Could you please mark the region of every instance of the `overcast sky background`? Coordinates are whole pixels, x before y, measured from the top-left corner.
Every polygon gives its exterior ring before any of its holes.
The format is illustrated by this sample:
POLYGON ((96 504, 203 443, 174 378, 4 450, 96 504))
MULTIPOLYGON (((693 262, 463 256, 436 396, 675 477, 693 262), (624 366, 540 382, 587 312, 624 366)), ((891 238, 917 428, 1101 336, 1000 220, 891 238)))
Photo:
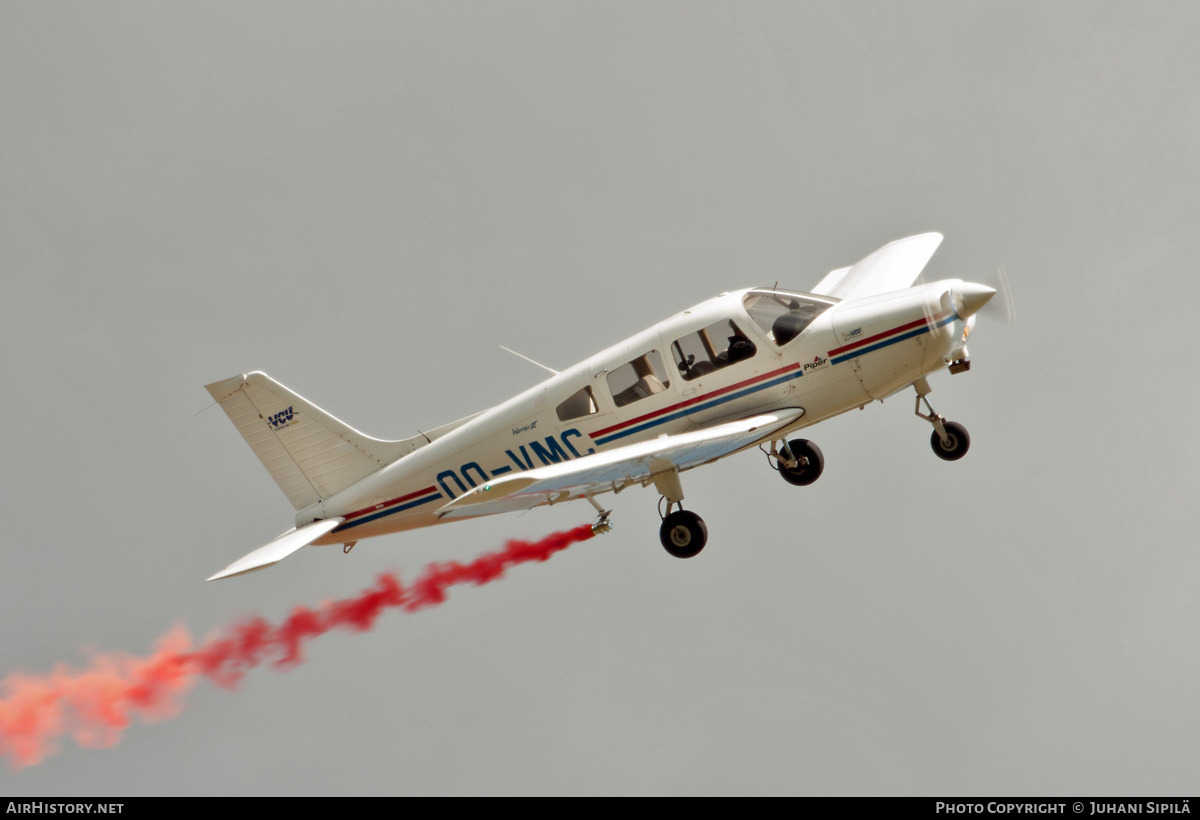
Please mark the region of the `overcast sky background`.
POLYGON ((365 541, 352 552, 308 548, 268 571, 209 585, 203 579, 290 526, 293 510, 219 408, 202 385, 258 368, 369 435, 399 439, 500 402, 545 374, 497 348, 500 343, 559 369, 720 291, 766 283, 803 289, 895 238, 935 229, 947 236, 926 274, 986 280, 1003 264, 1015 290, 1018 324, 978 323, 970 374, 932 376, 934 408, 971 430, 972 452, 956 464, 936 459, 909 392, 808 430, 827 458, 823 479, 808 489, 785 485, 754 450, 684 476, 687 505, 707 519, 711 541, 698 559, 677 561, 660 548, 653 488, 614 498, 616 531, 482 589, 457 588, 437 611, 385 615, 370 634, 333 633, 311 644, 307 663, 285 674, 259 668, 233 693, 200 682, 176 720, 132 727, 114 749, 63 751, 33 769, 0 772, 0 792, 34 795, 243 794, 1193 794, 1200 757, 1200 553, 1197 549, 1196 225, 1200 224, 1200 6, 1190 2, 68 3, 0 2, 0 404, 3 422, 0 674, 85 662, 85 647, 142 654, 175 622, 200 637, 246 613, 282 619, 293 605, 353 595, 388 568, 413 575, 432 559, 463 558, 594 519, 583 502, 365 541))

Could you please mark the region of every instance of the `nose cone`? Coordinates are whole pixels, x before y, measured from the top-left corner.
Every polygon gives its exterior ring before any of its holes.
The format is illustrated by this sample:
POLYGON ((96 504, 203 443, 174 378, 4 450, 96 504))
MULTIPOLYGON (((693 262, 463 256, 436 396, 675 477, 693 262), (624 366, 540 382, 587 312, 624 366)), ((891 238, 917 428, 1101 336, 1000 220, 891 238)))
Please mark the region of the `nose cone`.
POLYGON ((956 289, 956 299, 959 317, 964 319, 973 315, 981 309, 996 294, 996 290, 990 287, 975 283, 965 282, 956 289))

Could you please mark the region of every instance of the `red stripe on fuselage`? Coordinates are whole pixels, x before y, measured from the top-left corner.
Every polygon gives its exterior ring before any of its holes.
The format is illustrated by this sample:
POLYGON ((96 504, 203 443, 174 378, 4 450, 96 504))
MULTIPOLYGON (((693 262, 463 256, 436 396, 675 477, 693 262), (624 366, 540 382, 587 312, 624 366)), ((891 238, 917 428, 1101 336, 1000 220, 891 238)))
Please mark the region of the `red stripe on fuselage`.
POLYGON ((412 499, 435 491, 436 487, 430 486, 430 487, 374 505, 368 508, 361 509, 347 514, 342 517, 348 521, 359 516, 375 512, 389 506, 407 501, 412 499))
POLYGON ((948 316, 949 312, 944 312, 934 316, 930 319, 921 318, 889 330, 854 342, 828 352, 829 357, 838 356, 863 346, 869 345, 896 334, 910 330, 930 321, 935 323, 948 316))
POLYGON ((590 433, 590 437, 594 439, 619 430, 683 408, 688 407, 765 380, 796 370, 801 366, 798 362, 765 374, 705 394, 643 415, 627 421, 590 433))

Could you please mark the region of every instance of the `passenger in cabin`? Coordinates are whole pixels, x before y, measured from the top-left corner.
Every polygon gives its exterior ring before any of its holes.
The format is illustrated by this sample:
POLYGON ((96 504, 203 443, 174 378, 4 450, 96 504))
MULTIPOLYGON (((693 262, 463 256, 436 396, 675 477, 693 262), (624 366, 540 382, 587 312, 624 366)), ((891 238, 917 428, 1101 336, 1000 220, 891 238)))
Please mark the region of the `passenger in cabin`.
POLYGON ((725 355, 729 364, 732 364, 753 357, 756 351, 756 348, 752 341, 748 338, 735 326, 736 334, 729 337, 729 346, 723 355, 725 355))

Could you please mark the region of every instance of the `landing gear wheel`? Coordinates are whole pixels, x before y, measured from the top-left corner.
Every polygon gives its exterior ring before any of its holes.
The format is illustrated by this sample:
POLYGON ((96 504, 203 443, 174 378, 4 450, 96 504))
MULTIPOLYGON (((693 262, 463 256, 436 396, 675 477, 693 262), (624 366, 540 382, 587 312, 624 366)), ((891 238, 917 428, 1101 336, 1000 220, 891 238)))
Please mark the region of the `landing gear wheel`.
POLYGON ((797 486, 806 486, 815 482, 820 476, 823 470, 823 456, 821 450, 811 441, 800 439, 789 441, 787 446, 795 459, 803 461, 807 458, 807 464, 802 463, 793 468, 789 468, 780 460, 778 472, 786 482, 797 486))
POLYGON ((684 510, 678 510, 667 515, 663 520, 660 530, 660 539, 663 546, 669 554, 677 558, 690 558, 700 553, 706 544, 708 534, 705 522, 695 513, 684 510))
POLYGON ((935 454, 940 458, 947 461, 952 461, 960 459, 967 453, 970 445, 970 439, 965 427, 959 423, 947 421, 943 423, 949 442, 943 442, 937 430, 933 432, 931 439, 931 446, 935 454))

